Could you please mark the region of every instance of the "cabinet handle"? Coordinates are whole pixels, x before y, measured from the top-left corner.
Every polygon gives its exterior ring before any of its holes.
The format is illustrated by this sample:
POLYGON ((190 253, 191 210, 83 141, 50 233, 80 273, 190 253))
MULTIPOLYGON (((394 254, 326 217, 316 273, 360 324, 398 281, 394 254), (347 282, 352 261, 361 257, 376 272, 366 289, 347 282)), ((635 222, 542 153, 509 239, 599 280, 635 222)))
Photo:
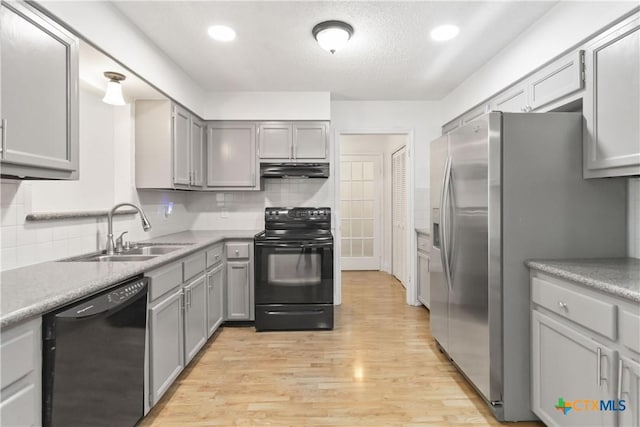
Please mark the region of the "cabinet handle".
POLYGON ((618 380, 617 395, 617 399, 621 401, 622 393, 623 372, 623 360, 619 358, 618 369, 618 380))
POLYGON ((602 378, 601 373, 602 369, 601 362, 601 349, 599 346, 597 349, 597 383, 599 388, 602 384, 602 378))
POLYGON ((235 250, 236 257, 237 256, 239 256, 239 250, 235 250))
POLYGON ((5 156, 6 146, 7 126, 7 120, 3 118, 0 122, 0 125, 2 129, 1 134, 2 142, 1 140, 0 150, 2 151, 2 155, 3 159, 5 156))
POLYGON ((568 311, 568 307, 567 303, 560 301, 558 303, 559 308, 564 309, 562 310, 568 311))

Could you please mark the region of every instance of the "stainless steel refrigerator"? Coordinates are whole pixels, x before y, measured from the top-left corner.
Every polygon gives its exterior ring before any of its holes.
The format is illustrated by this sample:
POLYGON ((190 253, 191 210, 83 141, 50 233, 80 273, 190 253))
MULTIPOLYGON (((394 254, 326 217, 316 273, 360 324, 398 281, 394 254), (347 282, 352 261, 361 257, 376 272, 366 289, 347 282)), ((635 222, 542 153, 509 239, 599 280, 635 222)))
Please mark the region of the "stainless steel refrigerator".
POLYGON ((488 403, 498 420, 515 421, 537 419, 530 409, 530 294, 528 272, 524 260, 532 258, 626 257, 626 181, 613 179, 583 180, 582 175, 582 115, 578 113, 509 113, 491 112, 431 143, 431 195, 433 238, 431 262, 431 328, 434 338, 456 366, 488 403))

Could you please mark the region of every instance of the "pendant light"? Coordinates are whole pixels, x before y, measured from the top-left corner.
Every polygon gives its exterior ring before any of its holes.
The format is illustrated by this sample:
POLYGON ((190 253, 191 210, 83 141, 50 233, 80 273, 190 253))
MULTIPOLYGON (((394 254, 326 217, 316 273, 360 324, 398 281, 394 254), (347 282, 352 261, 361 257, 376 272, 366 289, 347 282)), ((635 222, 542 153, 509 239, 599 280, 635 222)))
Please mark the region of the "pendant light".
POLYGON ((125 101, 123 97, 122 91, 122 87, 120 82, 126 79, 125 75, 117 72, 107 71, 109 72, 104 72, 104 76, 109 80, 105 94, 102 100, 106 103, 112 105, 120 106, 125 105, 125 101))
POLYGON ((352 26, 342 21, 332 20, 319 23, 312 30, 312 34, 320 46, 334 55, 335 51, 345 46, 353 35, 354 31, 352 26))

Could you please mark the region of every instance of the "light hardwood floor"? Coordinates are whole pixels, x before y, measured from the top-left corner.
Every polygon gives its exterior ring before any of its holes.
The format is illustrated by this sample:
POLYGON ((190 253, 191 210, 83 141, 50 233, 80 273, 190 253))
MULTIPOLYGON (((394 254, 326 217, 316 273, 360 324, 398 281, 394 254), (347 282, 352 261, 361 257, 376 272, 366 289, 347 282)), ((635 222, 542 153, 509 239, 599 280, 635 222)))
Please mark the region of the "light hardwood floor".
MULTIPOLYGON (((437 349, 429 332, 429 318, 427 309, 405 305, 404 287, 389 275, 378 272, 343 272, 343 304, 337 310, 334 331, 256 333, 252 327, 225 327, 212 339, 140 425, 145 426, 376 426, 500 426, 475 392, 437 349)), ((536 423, 508 423, 515 427, 542 426, 536 423)))

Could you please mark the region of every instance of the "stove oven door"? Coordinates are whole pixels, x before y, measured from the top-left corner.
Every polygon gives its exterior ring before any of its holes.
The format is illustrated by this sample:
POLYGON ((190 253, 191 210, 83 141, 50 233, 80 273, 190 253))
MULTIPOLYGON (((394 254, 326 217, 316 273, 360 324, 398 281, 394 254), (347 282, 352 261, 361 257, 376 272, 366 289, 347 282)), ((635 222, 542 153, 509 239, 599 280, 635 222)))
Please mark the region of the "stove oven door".
POLYGON ((255 304, 322 304, 333 303, 333 242, 313 242, 255 241, 255 304))

